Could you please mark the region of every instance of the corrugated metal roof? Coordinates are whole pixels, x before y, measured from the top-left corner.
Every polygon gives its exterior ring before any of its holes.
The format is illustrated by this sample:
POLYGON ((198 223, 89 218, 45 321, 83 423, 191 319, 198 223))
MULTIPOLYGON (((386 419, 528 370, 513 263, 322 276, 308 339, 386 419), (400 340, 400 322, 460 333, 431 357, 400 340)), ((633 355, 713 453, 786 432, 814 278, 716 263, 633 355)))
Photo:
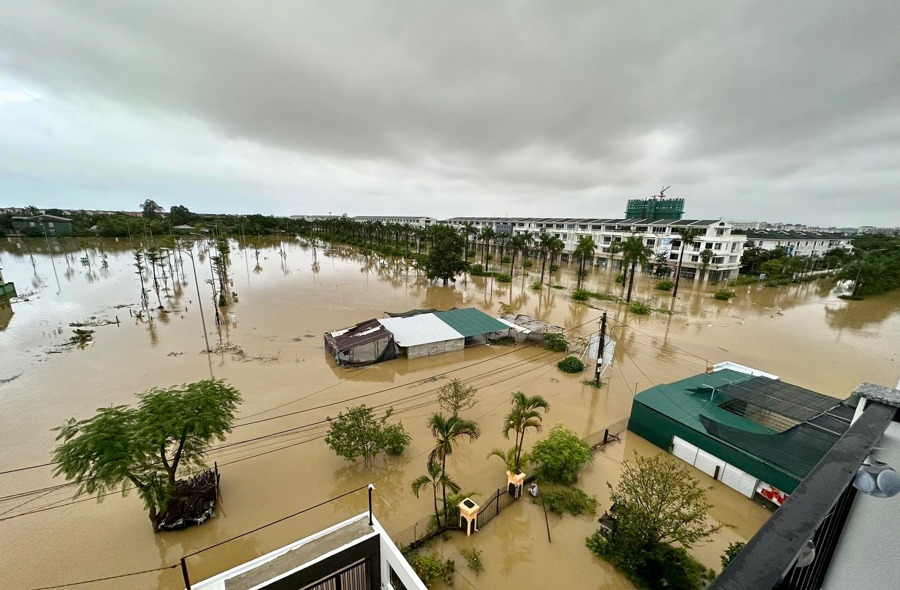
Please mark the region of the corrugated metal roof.
POLYGON ((441 312, 436 312, 434 315, 446 323, 455 330, 466 337, 477 336, 497 331, 507 330, 509 326, 474 308, 459 309, 441 312))
POLYGON ((717 392, 712 404, 713 390, 727 384, 747 379, 748 375, 726 369, 707 374, 701 374, 670 384, 660 385, 637 394, 635 400, 700 432, 707 432, 700 420, 701 414, 726 425, 756 433, 774 433, 774 431, 748 419, 718 407, 729 399, 717 392))
POLYGON ((394 334, 395 342, 402 347, 406 347, 465 338, 449 325, 431 313, 409 317, 385 318, 377 320, 394 334))

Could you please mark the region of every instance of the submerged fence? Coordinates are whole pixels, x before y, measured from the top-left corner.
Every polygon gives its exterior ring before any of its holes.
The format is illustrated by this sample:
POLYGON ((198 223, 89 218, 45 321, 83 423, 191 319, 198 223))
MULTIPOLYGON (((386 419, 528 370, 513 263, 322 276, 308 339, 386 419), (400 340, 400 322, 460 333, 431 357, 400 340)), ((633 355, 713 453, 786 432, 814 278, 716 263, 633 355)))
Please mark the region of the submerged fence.
MULTIPOLYGON (((459 525, 458 517, 459 513, 457 507, 451 506, 449 521, 438 527, 435 516, 430 515, 419 520, 411 526, 392 535, 392 539, 404 554, 411 552, 433 539, 448 531, 464 531, 464 527, 459 525)), ((478 512, 477 525, 480 528, 487 524, 509 506, 520 498, 506 488, 498 488, 494 494, 487 500, 483 501, 478 512)), ((583 439, 590 447, 595 452, 604 448, 607 444, 619 441, 619 435, 627 429, 628 419, 626 418, 608 426, 602 431, 589 435, 583 439)), ((520 493, 527 493, 526 485, 536 480, 535 476, 531 475, 525 480, 520 493)))

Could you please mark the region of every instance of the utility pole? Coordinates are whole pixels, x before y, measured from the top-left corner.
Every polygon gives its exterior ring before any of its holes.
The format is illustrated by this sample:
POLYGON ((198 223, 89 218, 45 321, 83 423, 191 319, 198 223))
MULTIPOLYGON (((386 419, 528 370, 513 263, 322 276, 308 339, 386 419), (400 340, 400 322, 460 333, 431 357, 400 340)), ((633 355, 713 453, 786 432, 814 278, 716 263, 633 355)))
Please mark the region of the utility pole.
POLYGON ((604 311, 601 317, 599 339, 598 356, 595 371, 595 382, 599 387, 600 383, 600 378, 603 366, 603 357, 605 350, 606 338, 606 334, 607 312, 604 311))

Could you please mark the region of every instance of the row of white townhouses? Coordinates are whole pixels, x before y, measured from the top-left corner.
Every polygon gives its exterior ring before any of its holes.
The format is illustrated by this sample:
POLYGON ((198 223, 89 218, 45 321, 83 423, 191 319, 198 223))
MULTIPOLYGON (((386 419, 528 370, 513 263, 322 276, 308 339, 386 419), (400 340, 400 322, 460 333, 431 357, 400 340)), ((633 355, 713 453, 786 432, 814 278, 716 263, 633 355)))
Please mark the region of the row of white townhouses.
POLYGON ((511 234, 529 232, 534 235, 545 232, 559 237, 565 245, 564 255, 571 256, 582 236, 591 236, 598 247, 593 264, 602 268, 618 268, 621 263, 621 255, 613 255, 610 251, 612 244, 633 235, 640 235, 646 244, 656 255, 663 254, 675 268, 682 248, 681 232, 690 228, 700 232, 694 243, 687 246, 682 263, 682 278, 700 278, 702 265, 700 252, 707 248, 714 252, 707 270, 706 280, 715 281, 730 279, 737 276, 746 236, 733 233, 732 225, 720 220, 665 220, 651 221, 642 219, 550 218, 455 217, 444 222, 460 230, 468 222, 480 231, 483 227, 492 227, 496 232, 511 234))

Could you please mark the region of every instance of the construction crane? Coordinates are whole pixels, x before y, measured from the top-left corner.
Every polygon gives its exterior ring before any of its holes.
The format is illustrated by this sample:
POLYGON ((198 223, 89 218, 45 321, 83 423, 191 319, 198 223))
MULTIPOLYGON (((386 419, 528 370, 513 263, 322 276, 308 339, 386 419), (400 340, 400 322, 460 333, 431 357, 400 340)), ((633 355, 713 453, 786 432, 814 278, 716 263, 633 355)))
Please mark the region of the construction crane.
POLYGON ((652 195, 651 198, 656 199, 660 199, 660 200, 665 198, 665 191, 672 187, 668 186, 664 186, 660 191, 658 195, 652 195))

